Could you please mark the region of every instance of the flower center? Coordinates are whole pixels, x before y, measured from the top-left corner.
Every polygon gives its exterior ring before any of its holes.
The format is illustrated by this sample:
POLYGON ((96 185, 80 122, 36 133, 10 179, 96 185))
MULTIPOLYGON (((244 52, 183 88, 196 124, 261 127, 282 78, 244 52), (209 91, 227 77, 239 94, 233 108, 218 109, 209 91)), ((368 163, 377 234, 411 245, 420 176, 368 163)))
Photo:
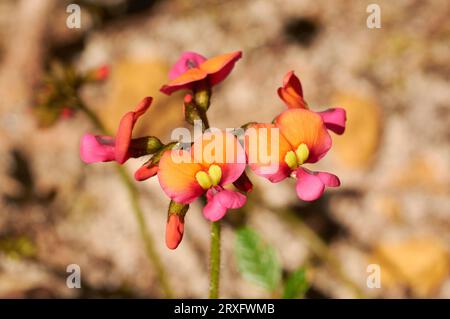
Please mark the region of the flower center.
POLYGON ((309 155, 309 150, 306 144, 302 143, 298 147, 295 152, 291 150, 287 152, 284 159, 286 164, 293 170, 297 168, 301 165, 308 159, 309 155))
POLYGON ((208 172, 204 171, 200 171, 196 173, 195 177, 198 183, 203 189, 207 190, 213 186, 217 186, 220 181, 222 176, 222 171, 219 165, 214 164, 209 167, 208 172))

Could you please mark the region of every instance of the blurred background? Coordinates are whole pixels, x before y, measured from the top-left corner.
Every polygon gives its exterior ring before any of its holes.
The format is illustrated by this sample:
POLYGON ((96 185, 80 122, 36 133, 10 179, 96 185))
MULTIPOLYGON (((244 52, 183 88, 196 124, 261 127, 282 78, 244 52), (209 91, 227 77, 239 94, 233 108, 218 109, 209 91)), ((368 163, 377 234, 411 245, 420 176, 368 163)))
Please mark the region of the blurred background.
MULTIPOLYGON (((270 297, 266 291, 243 279, 236 266, 234 250, 235 230, 243 225, 250 225, 274 248, 286 274, 305 264, 310 285, 306 298, 345 298, 364 297, 385 298, 450 297, 449 255, 450 239, 450 93, 449 86, 450 64, 450 2, 407 0, 398 1, 208 0, 106 0, 102 1, 0 0, 0 297, 163 297, 155 272, 146 256, 126 193, 111 163, 85 166, 79 158, 79 139, 86 132, 97 132, 81 113, 46 128, 39 127, 33 109, 42 79, 54 60, 82 71, 105 64, 110 65, 110 75, 104 83, 83 88, 83 98, 113 131, 124 112, 131 110, 145 96, 153 96, 156 102, 139 124, 136 135, 153 134, 168 142, 172 128, 183 125, 182 95, 164 96, 158 90, 167 80, 167 71, 183 51, 196 51, 208 57, 240 49, 243 55, 228 79, 215 88, 209 114, 211 125, 218 127, 237 127, 249 121, 268 122, 285 108, 276 93, 286 72, 293 69, 301 79, 307 102, 316 111, 339 105, 347 110, 347 132, 341 136, 333 135, 334 147, 315 169, 333 172, 341 178, 342 187, 328 190, 320 200, 308 204, 298 200, 293 181, 273 184, 249 174, 255 186, 245 210, 230 212, 224 220, 221 297, 270 297), (81 268, 82 289, 68 289, 66 285, 66 266, 77 263, 81 268), (66 28, 67 7, 71 2, 81 5, 81 29, 66 28), (381 29, 368 29, 366 6, 376 2, 381 8, 381 29), (381 289, 369 289, 366 284, 368 264, 381 265, 381 289)), ((160 189, 156 178, 138 184, 147 224, 177 297, 207 297, 208 282, 209 224, 202 216, 200 203, 193 204, 186 218, 185 236, 178 249, 172 252, 165 247, 164 236, 168 199, 160 189)), ((129 160, 125 165, 131 175, 144 161, 129 160)))

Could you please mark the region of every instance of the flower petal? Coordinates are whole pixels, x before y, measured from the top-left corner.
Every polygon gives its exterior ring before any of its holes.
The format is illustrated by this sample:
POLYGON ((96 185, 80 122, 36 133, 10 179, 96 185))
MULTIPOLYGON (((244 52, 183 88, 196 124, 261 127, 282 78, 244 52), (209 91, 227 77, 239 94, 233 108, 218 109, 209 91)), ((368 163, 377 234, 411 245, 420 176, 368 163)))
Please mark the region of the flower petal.
POLYGON ((184 73, 190 69, 198 67, 200 64, 207 60, 205 57, 197 53, 188 51, 183 53, 176 63, 174 64, 169 72, 169 79, 172 80, 180 76, 184 73))
POLYGON ((233 191, 225 189, 216 194, 215 197, 219 200, 220 204, 228 209, 235 209, 240 208, 245 205, 247 199, 246 196, 238 192, 233 191))
POLYGON ((335 133, 340 135, 344 133, 345 129, 346 117, 346 112, 344 109, 340 108, 332 108, 322 112, 318 112, 318 113, 322 118, 327 128, 335 133))
POLYGON ((325 186, 321 179, 316 175, 302 168, 298 168, 296 172, 297 182, 296 187, 296 191, 299 198, 305 201, 312 201, 318 199, 323 193, 325 189, 325 186))
POLYGON ((177 151, 173 150, 171 151, 166 151, 161 158, 159 164, 158 176, 159 182, 164 192, 173 200, 179 203, 186 204, 190 203, 205 192, 198 183, 195 177, 196 173, 202 169, 201 165, 193 162, 190 152, 184 151, 185 150, 177 151), (185 156, 185 158, 190 160, 183 162, 180 158, 185 156))
POLYGON ((285 103, 289 108, 307 108, 306 104, 303 98, 303 92, 300 80, 294 73, 292 70, 285 75, 283 82, 283 87, 280 87, 277 92, 279 96, 285 103))
POLYGON ((274 124, 253 124, 246 130, 245 141, 246 151, 249 167, 258 175, 267 178, 274 183, 278 182, 289 176, 291 171, 284 159, 287 152, 292 150, 291 146, 274 124))
POLYGON ((121 164, 125 162, 129 157, 128 151, 130 146, 132 135, 132 131, 137 120, 141 116, 147 111, 150 106, 152 101, 152 97, 146 97, 137 105, 134 111, 126 113, 122 118, 120 122, 119 127, 116 134, 116 146, 115 150, 116 154, 116 161, 121 164))
POLYGON ((306 162, 312 163, 316 162, 326 154, 331 147, 332 141, 330 136, 320 116, 314 112, 304 109, 297 108, 287 110, 280 114, 275 121, 276 126, 280 128, 280 132, 291 145, 294 150, 301 144, 303 143, 307 145, 309 152, 309 156, 306 162))
POLYGON ((246 163, 245 152, 235 136, 230 133, 217 130, 207 132, 194 142, 192 148, 192 152, 194 156, 194 160, 202 165, 206 170, 213 164, 217 164, 221 169, 221 177, 219 185, 225 185, 233 182, 239 178, 245 169, 246 163))
POLYGON ((242 57, 242 51, 237 51, 229 53, 220 55, 207 60, 198 67, 208 74, 209 84, 213 86, 219 83, 225 79, 229 74, 232 70, 236 61, 242 57))
POLYGON ((319 177, 326 187, 338 187, 340 186, 340 182, 339 178, 335 175, 330 173, 324 172, 316 172, 315 174, 319 177))
MULTIPOLYGON (((203 213, 205 218, 211 221, 217 221, 221 219, 226 213, 227 212, 227 208, 222 205, 218 199, 214 196, 210 196, 210 197, 207 202, 203 209, 203 213)), ((208 194, 211 190, 211 188, 208 192, 208 194)))
POLYGON ((323 193, 325 189, 325 186, 330 187, 336 187, 340 186, 340 182, 339 178, 335 175, 330 173, 324 172, 314 172, 304 168, 299 167, 296 171, 297 182, 296 189, 298 195, 300 199, 307 201, 311 201, 319 198, 323 193))
POLYGON ((80 156, 82 160, 86 163, 104 162, 111 161, 115 161, 115 142, 113 137, 107 136, 102 136, 89 134, 85 134, 81 139, 80 150, 80 156))
POLYGON ((204 71, 198 68, 194 68, 188 70, 176 78, 172 80, 167 84, 161 87, 160 91, 170 96, 173 92, 184 89, 193 89, 195 82, 202 80, 206 78, 208 74, 204 71))
POLYGON ((215 189, 210 189, 207 193, 207 203, 203 210, 204 215, 208 220, 215 221, 220 220, 226 213, 228 209, 233 209, 242 207, 246 202, 246 197, 241 193, 228 190, 224 189, 219 190, 215 189))

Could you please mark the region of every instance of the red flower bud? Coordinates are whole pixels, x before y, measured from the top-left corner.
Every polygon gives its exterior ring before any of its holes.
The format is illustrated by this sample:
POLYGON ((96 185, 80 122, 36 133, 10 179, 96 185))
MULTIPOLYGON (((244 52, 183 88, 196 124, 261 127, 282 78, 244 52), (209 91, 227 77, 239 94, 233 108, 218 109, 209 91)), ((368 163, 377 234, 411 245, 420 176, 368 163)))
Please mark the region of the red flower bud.
POLYGON ((145 165, 145 164, 142 166, 136 171, 134 176, 137 181, 143 181, 148 179, 156 175, 158 171, 158 165, 150 164, 152 165, 145 165))
POLYGON ((170 214, 172 215, 169 215, 166 227, 166 244, 169 249, 176 249, 181 241, 183 237, 184 229, 184 216, 175 214, 170 214))
POLYGON ((107 79, 109 75, 110 69, 108 65, 104 65, 95 70, 94 79, 98 81, 102 81, 107 79))

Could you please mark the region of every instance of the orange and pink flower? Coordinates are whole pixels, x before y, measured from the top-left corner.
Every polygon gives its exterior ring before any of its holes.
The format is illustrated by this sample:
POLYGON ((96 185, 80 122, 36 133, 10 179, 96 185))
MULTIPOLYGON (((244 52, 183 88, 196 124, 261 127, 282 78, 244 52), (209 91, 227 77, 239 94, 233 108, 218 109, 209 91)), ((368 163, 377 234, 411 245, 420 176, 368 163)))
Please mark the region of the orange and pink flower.
POLYGON ((228 210, 242 207, 246 201, 246 197, 241 193, 224 188, 239 179, 243 173, 246 165, 245 152, 237 140, 233 135, 219 131, 204 134, 194 142, 190 150, 173 150, 167 151, 163 154, 159 163, 158 178, 163 191, 174 201, 183 204, 189 204, 202 195, 206 194, 207 202, 203 210, 204 215, 208 220, 216 221, 222 218, 228 210))
POLYGON ((170 82, 162 86, 160 90, 165 94, 169 95, 176 91, 186 89, 193 91, 200 83, 203 83, 210 87, 216 85, 224 80, 232 70, 236 61, 242 57, 242 51, 236 51, 230 53, 224 54, 208 59, 194 52, 187 52, 183 53, 178 61, 173 66, 169 73, 170 82))
POLYGON ((249 159, 249 166, 257 175, 265 177, 275 184, 290 176, 297 179, 296 191, 300 199, 307 201, 315 200, 322 195, 326 187, 336 187, 340 185, 339 178, 331 173, 321 172, 315 172, 303 167, 302 164, 315 163, 325 156, 331 147, 332 141, 328 129, 340 135, 344 132, 346 119, 345 110, 338 108, 332 109, 322 112, 314 112, 310 110, 303 98, 303 90, 299 80, 291 70, 284 78, 283 86, 278 89, 278 93, 289 109, 283 112, 270 124, 258 123, 249 126, 246 135, 246 152, 249 159), (278 134, 278 143, 275 148, 269 143, 272 139, 271 134, 278 134), (276 161, 269 163, 262 160, 260 154, 265 154, 276 161), (273 169, 268 169, 269 165, 273 169))

